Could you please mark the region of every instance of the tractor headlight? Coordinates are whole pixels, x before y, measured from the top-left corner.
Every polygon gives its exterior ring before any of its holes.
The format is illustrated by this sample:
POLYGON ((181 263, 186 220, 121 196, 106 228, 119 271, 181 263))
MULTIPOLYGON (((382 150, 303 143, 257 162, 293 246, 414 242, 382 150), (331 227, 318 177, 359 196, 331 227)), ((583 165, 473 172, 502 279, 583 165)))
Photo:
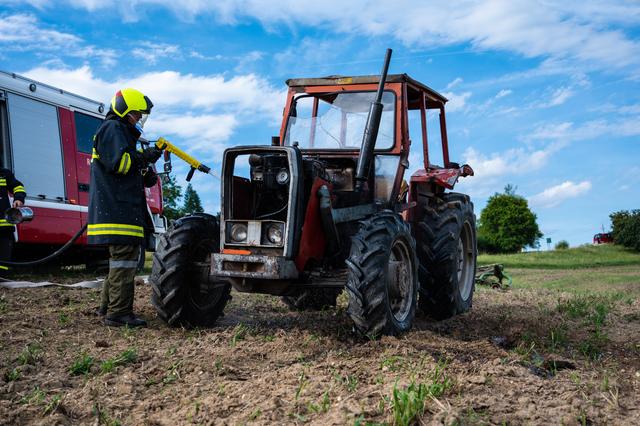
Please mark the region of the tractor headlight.
POLYGON ((232 241, 237 242, 242 242, 246 241, 248 233, 246 224, 236 223, 231 226, 230 233, 230 237, 232 241))
POLYGON ((276 176, 276 180, 278 184, 283 185, 287 184, 289 180, 289 174, 287 170, 283 168, 278 172, 276 176))
POLYGON ((266 232, 267 240, 271 243, 277 245, 281 245, 283 241, 283 225, 279 223, 273 223, 268 226, 266 232))

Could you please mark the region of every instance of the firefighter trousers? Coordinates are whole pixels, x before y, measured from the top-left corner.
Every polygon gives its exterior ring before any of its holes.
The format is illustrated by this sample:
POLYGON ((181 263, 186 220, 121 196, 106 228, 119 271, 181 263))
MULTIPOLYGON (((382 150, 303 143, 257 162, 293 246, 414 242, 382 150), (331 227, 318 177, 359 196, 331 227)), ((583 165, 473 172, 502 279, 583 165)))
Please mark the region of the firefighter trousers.
POLYGON ((140 245, 109 245, 110 258, 109 263, 109 273, 102 286, 101 303, 101 309, 106 309, 108 316, 115 317, 133 313, 134 291, 134 280, 138 261, 140 245))
MULTIPOLYGON (((13 232, 8 232, 4 231, 0 231, 0 260, 11 261, 12 259, 12 254, 14 243, 14 239, 13 232)), ((0 277, 6 276, 9 270, 9 267, 0 263, 0 277)))

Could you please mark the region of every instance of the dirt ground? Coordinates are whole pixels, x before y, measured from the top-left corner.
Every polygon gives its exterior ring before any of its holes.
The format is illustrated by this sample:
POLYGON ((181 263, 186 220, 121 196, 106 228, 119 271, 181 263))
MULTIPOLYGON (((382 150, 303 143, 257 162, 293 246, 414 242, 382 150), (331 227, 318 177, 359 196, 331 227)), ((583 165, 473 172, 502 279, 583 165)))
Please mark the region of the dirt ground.
POLYGON ((149 302, 150 288, 142 283, 136 287, 135 310, 149 321, 149 328, 136 330, 107 328, 94 313, 98 298, 97 290, 42 289, 0 290, 0 424, 295 424, 351 424, 392 423, 401 405, 393 400, 394 389, 405 390, 407 386, 423 384, 435 391, 426 395, 424 411, 415 421, 422 424, 640 424, 640 300, 622 293, 594 299, 543 289, 500 291, 478 288, 471 312, 439 323, 419 315, 411 333, 367 342, 354 335, 345 312, 346 301, 343 296, 337 309, 316 312, 290 312, 276 297, 235 293, 216 328, 190 330, 169 328, 157 318, 149 302))

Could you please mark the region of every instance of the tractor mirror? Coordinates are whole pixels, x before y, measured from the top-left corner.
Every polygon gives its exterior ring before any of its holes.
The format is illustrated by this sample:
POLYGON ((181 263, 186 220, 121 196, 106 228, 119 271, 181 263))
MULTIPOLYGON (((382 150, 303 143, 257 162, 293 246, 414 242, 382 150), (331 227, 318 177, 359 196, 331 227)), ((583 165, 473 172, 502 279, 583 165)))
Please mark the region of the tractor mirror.
POLYGON ((271 145, 274 146, 279 146, 280 144, 280 137, 278 136, 272 136, 271 139, 271 145))

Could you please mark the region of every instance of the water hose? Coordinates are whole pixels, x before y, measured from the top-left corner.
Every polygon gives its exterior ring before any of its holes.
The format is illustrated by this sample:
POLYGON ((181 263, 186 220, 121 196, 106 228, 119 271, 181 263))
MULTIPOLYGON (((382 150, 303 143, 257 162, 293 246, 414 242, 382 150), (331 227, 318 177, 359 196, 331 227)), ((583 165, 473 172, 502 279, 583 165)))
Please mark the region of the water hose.
POLYGON ((71 239, 56 251, 44 258, 32 261, 22 262, 16 262, 6 261, 0 260, 0 265, 15 266, 37 266, 48 262, 58 257, 68 250, 71 246, 84 232, 88 228, 86 223, 71 239))

